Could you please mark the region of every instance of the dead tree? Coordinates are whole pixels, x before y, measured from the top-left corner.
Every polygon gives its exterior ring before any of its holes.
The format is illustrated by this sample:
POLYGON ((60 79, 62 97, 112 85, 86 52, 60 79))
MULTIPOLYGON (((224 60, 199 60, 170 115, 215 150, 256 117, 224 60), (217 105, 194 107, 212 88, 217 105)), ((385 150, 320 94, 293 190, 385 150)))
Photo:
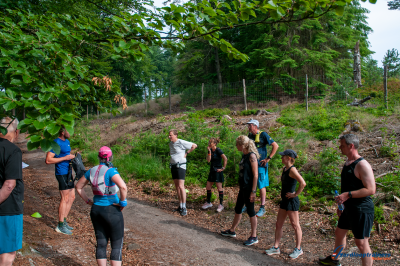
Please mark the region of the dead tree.
POLYGON ((354 64, 353 69, 354 77, 354 81, 357 87, 358 88, 362 86, 361 79, 361 60, 360 55, 359 40, 358 40, 355 46, 354 57, 354 64))
POLYGON ((362 106, 364 102, 365 102, 371 99, 371 96, 368 96, 363 99, 359 101, 357 99, 353 100, 355 101, 349 104, 346 105, 349 106, 362 106))

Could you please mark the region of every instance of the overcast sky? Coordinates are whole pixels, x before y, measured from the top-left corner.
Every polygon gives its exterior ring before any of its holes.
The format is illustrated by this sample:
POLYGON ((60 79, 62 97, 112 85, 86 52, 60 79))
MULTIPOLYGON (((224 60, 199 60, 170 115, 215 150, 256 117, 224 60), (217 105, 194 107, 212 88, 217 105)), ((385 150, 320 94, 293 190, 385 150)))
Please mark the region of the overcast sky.
POLYGON ((387 50, 394 48, 400 51, 400 10, 388 10, 387 0, 377 0, 377 4, 371 4, 367 1, 368 2, 361 2, 361 5, 371 11, 368 15, 368 22, 369 26, 373 29, 373 33, 370 34, 368 39, 371 45, 370 49, 376 53, 371 56, 376 60, 378 60, 378 65, 382 67, 382 61, 385 54, 387 50))
MULTIPOLYGON (((388 10, 387 0, 377 0, 377 4, 371 4, 368 0, 365 2, 360 2, 363 7, 364 7, 371 11, 368 15, 368 22, 369 26, 374 30, 369 36, 369 41, 371 45, 370 49, 376 53, 371 56, 378 61, 378 65, 382 67, 382 61, 385 54, 388 49, 396 48, 400 53, 400 11, 396 10, 388 10)), ((155 6, 162 7, 162 3, 166 0, 154 0, 155 6)))

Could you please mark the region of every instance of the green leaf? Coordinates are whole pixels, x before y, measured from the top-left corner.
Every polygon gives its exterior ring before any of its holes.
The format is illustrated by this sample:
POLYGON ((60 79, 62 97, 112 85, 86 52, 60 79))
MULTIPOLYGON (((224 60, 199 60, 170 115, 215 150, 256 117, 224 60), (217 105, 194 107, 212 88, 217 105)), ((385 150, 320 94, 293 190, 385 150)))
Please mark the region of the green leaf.
POLYGON ((50 150, 52 146, 53 145, 51 145, 53 141, 47 140, 48 139, 43 139, 40 143, 41 149, 45 152, 51 151, 50 150))
POLYGON ((7 135, 8 131, 7 128, 6 128, 2 126, 0 126, 0 132, 3 136, 7 135))
POLYGON ((64 124, 65 129, 66 129, 71 136, 74 134, 74 126, 70 124, 71 125, 64 124))
POLYGON ((60 132, 61 126, 58 125, 54 122, 51 123, 51 124, 46 127, 46 129, 51 135, 55 135, 58 134, 59 130, 60 132))
POLYGON ((59 145, 54 141, 51 141, 51 149, 56 153, 54 154, 59 155, 61 151, 61 149, 59 145))
POLYGON ((39 99, 43 102, 44 102, 48 101, 51 96, 51 94, 49 93, 43 94, 45 93, 40 93, 38 96, 39 99))
POLYGON ((370 0, 368 1, 372 4, 374 4, 378 1, 376 0, 370 0))
POLYGON ((33 124, 37 130, 43 129, 45 127, 45 123, 44 122, 34 121, 33 124))
POLYGON ((335 9, 336 14, 340 16, 342 16, 344 12, 344 6, 337 6, 335 9))
POLYGON ((33 104, 36 109, 41 109, 45 107, 46 105, 46 103, 43 103, 39 101, 33 101, 33 104))
POLYGON ((38 142, 32 143, 30 140, 29 142, 28 140, 27 145, 28 150, 34 150, 38 148, 40 146, 40 142, 38 142))
POLYGON ((4 110, 7 111, 14 109, 17 105, 17 103, 13 101, 9 101, 3 105, 4 110))
POLYGON ((8 97, 10 98, 14 100, 15 100, 16 94, 16 92, 12 91, 14 90, 8 89, 6 91, 6 95, 10 96, 8 97))
POLYGON ((33 135, 31 136, 30 137, 30 142, 34 143, 37 142, 41 141, 42 139, 42 137, 38 135, 33 135))
POLYGON ((21 80, 17 79, 12 79, 10 83, 10 84, 15 85, 22 85, 23 84, 21 80))

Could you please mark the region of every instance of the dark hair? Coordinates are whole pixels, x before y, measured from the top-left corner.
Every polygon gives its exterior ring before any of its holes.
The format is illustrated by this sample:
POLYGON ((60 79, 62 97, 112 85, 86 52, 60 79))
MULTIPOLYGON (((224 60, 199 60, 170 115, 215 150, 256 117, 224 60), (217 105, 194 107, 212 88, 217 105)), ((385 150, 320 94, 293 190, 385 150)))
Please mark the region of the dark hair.
POLYGON ((340 140, 344 139, 347 145, 353 144, 355 149, 358 149, 359 145, 359 139, 356 135, 352 134, 345 134, 347 135, 342 135, 340 138, 340 140))
POLYGON ((61 135, 65 130, 65 128, 62 124, 61 127, 59 131, 59 136, 61 136, 61 135))
POLYGON ((173 132, 172 133, 177 136, 178 134, 178 133, 177 129, 171 129, 170 128, 169 133, 173 132))
POLYGON ((220 139, 218 138, 213 138, 215 137, 211 138, 210 138, 209 142, 215 143, 217 146, 220 141, 220 139))

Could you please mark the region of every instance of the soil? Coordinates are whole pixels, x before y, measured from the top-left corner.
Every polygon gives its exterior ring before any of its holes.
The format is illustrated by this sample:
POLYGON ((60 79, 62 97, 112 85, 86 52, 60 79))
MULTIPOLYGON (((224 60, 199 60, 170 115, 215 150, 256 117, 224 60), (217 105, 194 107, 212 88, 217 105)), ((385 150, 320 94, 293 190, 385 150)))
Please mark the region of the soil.
MULTIPOLYGON (((263 254, 265 249, 270 248, 274 240, 276 216, 279 207, 276 200, 267 200, 265 216, 258 219, 258 231, 259 243, 247 248, 241 244, 249 237, 250 223, 247 214, 244 215, 237 231, 237 239, 220 237, 219 232, 229 228, 233 219, 235 200, 239 188, 225 188, 225 210, 219 214, 215 211, 217 204, 212 208, 205 211, 200 208, 203 203, 188 199, 188 216, 182 217, 172 211, 178 204, 174 186, 161 187, 157 182, 139 182, 132 180, 128 183, 129 206, 124 210, 125 234, 123 253, 123 265, 285 265, 315 265, 319 257, 330 253, 334 245, 334 227, 329 223, 335 212, 335 206, 314 206, 315 211, 300 212, 300 222, 303 232, 302 248, 305 254, 294 261, 288 258, 295 245, 293 230, 288 220, 285 224, 281 247, 282 254, 272 258, 263 254)), ((90 208, 77 196, 67 220, 74 229, 73 236, 66 236, 55 232, 60 197, 57 182, 54 176, 54 166, 45 164, 45 155, 41 150, 27 151, 26 142, 22 133, 18 144, 23 151, 23 161, 30 166, 23 170, 25 189, 24 222, 24 245, 22 250, 18 251, 15 265, 96 265, 94 252, 96 243, 93 228, 89 216, 90 208), (43 218, 30 217, 35 212, 39 212, 43 218)), ((170 124, 172 119, 182 115, 176 114, 165 117, 165 121, 160 122, 155 119, 137 118, 137 121, 130 123, 127 118, 117 118, 110 120, 101 119, 92 121, 91 125, 101 124, 105 129, 101 139, 110 145, 117 143, 125 134, 134 134, 146 129, 160 131, 170 124), (111 125, 118 123, 118 130, 111 130, 111 125)), ((373 265, 398 265, 400 261, 399 247, 400 233, 398 226, 382 225, 379 234, 376 229, 372 232, 370 242, 373 252, 388 253, 392 255, 391 260, 383 261, 375 261, 373 265)), ((395 163, 385 158, 377 158, 376 149, 381 142, 379 130, 361 133, 360 152, 372 165, 376 176, 393 169, 395 163)), ((277 126, 276 121, 277 115, 266 115, 258 118, 264 128, 268 129, 277 126)), ((331 142, 309 142, 309 152, 314 154, 327 146, 336 146, 331 142)), ((205 194, 205 189, 196 186, 188 187, 188 198, 195 199, 205 194)), ((236 117, 235 130, 245 129, 249 117, 236 117)), ((348 236, 346 252, 359 253, 352 236, 348 236)), ((341 265, 360 265, 360 259, 352 258, 344 258, 341 265)), ((396 209, 395 205, 387 205, 386 216, 396 209)), ((205 121, 214 123, 216 119, 210 118, 205 121)), ((91 194, 90 188, 86 187, 87 194, 91 194)), ((184 124, 173 122, 178 127, 184 124)))

